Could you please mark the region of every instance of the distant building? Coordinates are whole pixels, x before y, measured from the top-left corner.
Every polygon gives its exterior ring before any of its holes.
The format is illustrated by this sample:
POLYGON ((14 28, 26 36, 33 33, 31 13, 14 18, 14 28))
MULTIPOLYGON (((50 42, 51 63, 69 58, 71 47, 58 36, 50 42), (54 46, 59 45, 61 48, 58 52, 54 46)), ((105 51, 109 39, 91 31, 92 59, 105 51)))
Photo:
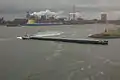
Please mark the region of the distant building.
POLYGON ((106 22, 107 20, 107 15, 108 14, 104 13, 102 14, 101 15, 101 21, 106 22))
POLYGON ((12 22, 12 23, 17 24, 26 24, 27 23, 27 19, 14 19, 12 22))
POLYGON ((1 18, 0 19, 0 24, 2 24, 6 21, 4 21, 4 17, 3 17, 1 18))
POLYGON ((30 17, 30 12, 26 12, 27 14, 26 15, 26 19, 29 19, 30 17))

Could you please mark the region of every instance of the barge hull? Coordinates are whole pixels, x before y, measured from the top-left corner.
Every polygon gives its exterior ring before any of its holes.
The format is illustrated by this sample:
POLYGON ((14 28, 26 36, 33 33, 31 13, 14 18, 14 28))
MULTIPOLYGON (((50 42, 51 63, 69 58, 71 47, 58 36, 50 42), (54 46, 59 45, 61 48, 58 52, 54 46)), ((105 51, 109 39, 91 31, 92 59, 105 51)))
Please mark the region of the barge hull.
POLYGON ((30 39, 35 40, 40 40, 49 41, 53 41, 66 42, 74 43, 87 44, 95 44, 108 45, 108 41, 102 40, 92 40, 80 39, 76 39, 62 38, 58 38, 44 37, 32 37, 28 38, 24 37, 21 39, 26 40, 32 40, 30 39))

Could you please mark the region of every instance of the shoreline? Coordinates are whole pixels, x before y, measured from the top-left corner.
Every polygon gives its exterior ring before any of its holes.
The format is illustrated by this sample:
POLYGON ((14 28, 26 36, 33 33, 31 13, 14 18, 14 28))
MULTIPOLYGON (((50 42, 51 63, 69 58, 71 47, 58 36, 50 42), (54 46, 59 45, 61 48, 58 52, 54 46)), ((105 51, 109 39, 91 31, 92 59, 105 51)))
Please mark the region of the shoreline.
POLYGON ((120 38, 120 28, 118 28, 114 30, 109 30, 105 29, 105 31, 101 33, 96 34, 92 34, 87 37, 96 38, 109 39, 120 38))

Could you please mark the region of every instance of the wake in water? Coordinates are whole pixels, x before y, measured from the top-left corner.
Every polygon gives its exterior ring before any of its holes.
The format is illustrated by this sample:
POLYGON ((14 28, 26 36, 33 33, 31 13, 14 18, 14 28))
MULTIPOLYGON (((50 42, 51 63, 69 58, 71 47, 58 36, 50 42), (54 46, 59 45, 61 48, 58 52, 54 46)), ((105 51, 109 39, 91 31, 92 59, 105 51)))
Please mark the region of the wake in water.
MULTIPOLYGON (((28 35, 27 33, 23 36, 27 37, 25 36, 30 37, 47 37, 54 36, 58 36, 64 33, 65 32, 55 31, 45 31, 43 32, 39 32, 35 34, 31 35, 28 35)), ((17 39, 22 39, 22 37, 20 36, 18 36, 17 39)))
POLYGON ((17 39, 22 39, 22 37, 17 37, 17 39))
POLYGON ((0 38, 0 41, 9 41, 13 40, 22 39, 22 37, 16 37, 18 38, 14 37, 8 38, 2 38, 4 37, 0 38))
POLYGON ((57 36, 62 34, 63 33, 65 32, 52 31, 46 31, 44 32, 39 32, 36 34, 32 35, 32 36, 36 37, 40 37, 53 36, 57 36))
POLYGON ((7 41, 14 40, 12 38, 0 38, 0 41, 7 41))
POLYGON ((54 51, 52 55, 47 57, 46 60, 50 60, 56 57, 58 57, 63 53, 61 52, 65 49, 63 49, 63 44, 58 44, 56 49, 54 51))

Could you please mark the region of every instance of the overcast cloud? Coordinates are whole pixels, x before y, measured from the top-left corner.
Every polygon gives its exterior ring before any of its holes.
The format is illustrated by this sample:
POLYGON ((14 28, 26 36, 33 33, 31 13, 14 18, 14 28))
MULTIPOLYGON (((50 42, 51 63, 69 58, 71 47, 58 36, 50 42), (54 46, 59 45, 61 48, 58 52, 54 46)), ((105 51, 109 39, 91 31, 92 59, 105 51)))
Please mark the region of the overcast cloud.
POLYGON ((76 10, 84 12, 96 12, 94 13, 99 12, 108 12, 111 18, 112 18, 113 15, 117 14, 119 17, 120 13, 120 7, 119 3, 120 5, 120 0, 0 0, 0 13, 9 12, 13 12, 17 11, 15 12, 30 10, 38 10, 36 11, 43 9, 41 10, 46 9, 61 10, 71 11, 72 9, 72 5, 74 5, 75 4, 77 8, 76 10))
POLYGON ((8 9, 12 8, 10 9, 14 8, 12 9, 31 9, 46 8, 56 8, 54 7, 62 8, 66 6, 66 7, 69 6, 73 5, 74 4, 79 6, 80 7, 85 8, 83 7, 88 8, 95 8, 93 9, 98 8, 102 8, 107 7, 108 9, 112 8, 113 9, 118 9, 120 1, 120 0, 0 0, 0 10, 8 9))

